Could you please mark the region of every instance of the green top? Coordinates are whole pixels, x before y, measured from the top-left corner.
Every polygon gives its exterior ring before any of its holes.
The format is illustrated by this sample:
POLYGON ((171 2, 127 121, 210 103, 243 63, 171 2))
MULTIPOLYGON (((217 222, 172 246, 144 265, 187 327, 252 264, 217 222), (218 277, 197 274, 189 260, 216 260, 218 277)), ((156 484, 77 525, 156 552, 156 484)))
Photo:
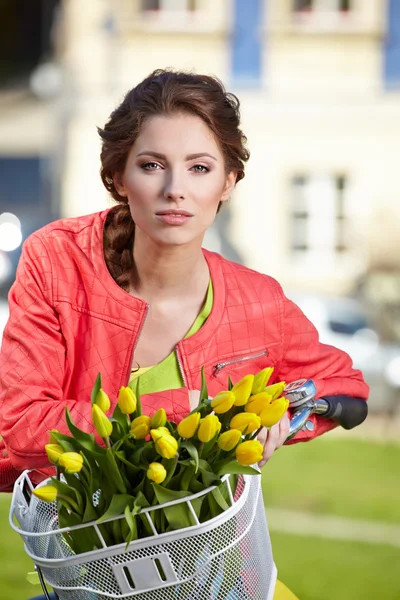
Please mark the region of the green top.
MULTIPOLYGON (((130 381, 140 378, 140 393, 145 394, 163 391, 169 389, 176 389, 184 387, 184 385, 177 358, 175 349, 162 361, 156 365, 148 367, 141 368, 131 374, 130 381)), ((191 327, 185 336, 187 338, 199 331, 211 312, 213 301, 213 288, 211 278, 210 280, 205 301, 201 311, 191 327)))

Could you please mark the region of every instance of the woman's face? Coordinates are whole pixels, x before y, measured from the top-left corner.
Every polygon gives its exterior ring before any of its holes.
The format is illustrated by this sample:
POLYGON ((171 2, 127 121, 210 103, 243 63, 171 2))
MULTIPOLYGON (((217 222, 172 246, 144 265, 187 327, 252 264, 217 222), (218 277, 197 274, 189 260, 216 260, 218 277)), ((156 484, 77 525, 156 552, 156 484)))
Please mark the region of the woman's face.
POLYGON ((139 239, 144 235, 158 245, 182 245, 197 241, 201 244, 205 232, 214 220, 219 203, 228 199, 235 185, 236 173, 226 173, 223 154, 209 129, 199 117, 188 114, 177 114, 169 116, 156 116, 146 121, 129 154, 124 172, 115 176, 114 182, 119 194, 127 198, 132 216, 138 230, 135 239, 139 239))

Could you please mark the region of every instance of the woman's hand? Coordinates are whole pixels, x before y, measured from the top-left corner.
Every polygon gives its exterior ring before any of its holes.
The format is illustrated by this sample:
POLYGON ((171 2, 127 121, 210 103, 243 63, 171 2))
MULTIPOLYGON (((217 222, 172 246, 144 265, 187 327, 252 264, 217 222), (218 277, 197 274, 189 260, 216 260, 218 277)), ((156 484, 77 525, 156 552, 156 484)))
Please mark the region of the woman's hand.
POLYGON ((257 464, 261 469, 271 457, 274 451, 281 447, 289 434, 290 420, 288 415, 286 412, 280 421, 269 429, 264 427, 259 434, 257 438, 264 447, 262 460, 257 464))

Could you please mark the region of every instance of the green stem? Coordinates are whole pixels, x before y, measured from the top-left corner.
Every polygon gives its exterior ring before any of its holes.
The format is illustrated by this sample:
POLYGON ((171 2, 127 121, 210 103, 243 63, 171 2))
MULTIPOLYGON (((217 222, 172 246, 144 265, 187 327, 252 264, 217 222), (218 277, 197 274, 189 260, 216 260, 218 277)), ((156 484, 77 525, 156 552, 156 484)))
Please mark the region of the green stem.
POLYGON ((111 446, 110 440, 109 437, 105 437, 107 438, 103 438, 103 440, 105 443, 107 448, 110 450, 112 449, 111 446))
POLYGON ((257 429, 249 439, 252 440, 254 440, 256 438, 263 428, 263 426, 259 426, 261 427, 257 429))

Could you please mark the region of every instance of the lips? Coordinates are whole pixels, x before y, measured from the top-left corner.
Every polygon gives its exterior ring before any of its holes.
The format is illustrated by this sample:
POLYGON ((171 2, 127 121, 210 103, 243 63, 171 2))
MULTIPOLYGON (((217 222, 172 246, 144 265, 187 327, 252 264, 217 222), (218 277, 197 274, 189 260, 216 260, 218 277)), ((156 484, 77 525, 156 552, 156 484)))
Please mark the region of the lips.
POLYGON ((155 215, 164 216, 168 215, 175 216, 191 217, 194 215, 193 214, 185 210, 181 209, 166 209, 168 210, 158 211, 155 215))

